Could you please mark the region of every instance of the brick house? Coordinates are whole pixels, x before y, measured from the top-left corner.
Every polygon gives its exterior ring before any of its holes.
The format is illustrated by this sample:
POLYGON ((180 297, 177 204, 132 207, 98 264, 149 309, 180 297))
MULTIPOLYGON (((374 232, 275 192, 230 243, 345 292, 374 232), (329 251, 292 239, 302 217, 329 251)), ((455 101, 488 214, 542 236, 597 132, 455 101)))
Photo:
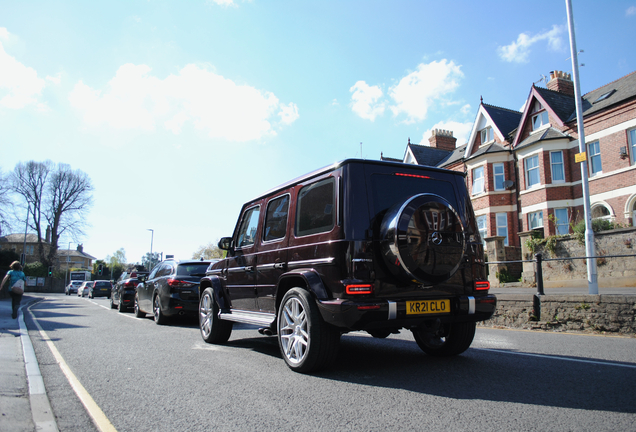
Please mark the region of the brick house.
MULTIPOLYGON (((0 250, 8 250, 13 251, 19 255, 26 249, 26 264, 39 262, 38 249, 37 234, 26 234, 26 248, 24 248, 25 242, 25 234, 10 234, 0 238, 0 250)), ((83 251, 83 246, 79 244, 75 250, 68 250, 58 249, 54 265, 57 270, 66 270, 70 265, 70 268, 79 268, 92 270, 92 263, 96 258, 83 251)), ((44 245, 45 249, 50 248, 50 242, 45 240, 44 245)))
POLYGON ((83 245, 79 244, 76 249, 58 249, 57 255, 56 266, 59 270, 66 270, 74 268, 83 269, 92 271, 93 262, 96 258, 83 251, 83 245))
MULTIPOLYGON (((581 167, 574 159, 579 150, 573 81, 568 73, 553 71, 545 88, 532 85, 522 112, 481 103, 467 143, 457 147, 451 131, 433 130, 428 146, 408 143, 402 162, 442 167, 464 172, 482 238, 502 236, 506 246, 519 248, 521 244, 519 234, 534 230, 542 231, 545 236, 572 232, 570 223, 583 219, 581 167)), ((627 226, 636 225, 636 71, 584 95, 582 99, 589 177, 590 198, 593 218, 606 218, 627 226)))
MULTIPOLYGON (((20 255, 24 252, 27 264, 39 261, 37 235, 35 234, 26 234, 26 248, 25 245, 25 234, 8 234, 8 235, 0 237, 0 250, 12 251, 20 255)), ((45 241, 44 246, 47 251, 50 246, 50 243, 45 241)))

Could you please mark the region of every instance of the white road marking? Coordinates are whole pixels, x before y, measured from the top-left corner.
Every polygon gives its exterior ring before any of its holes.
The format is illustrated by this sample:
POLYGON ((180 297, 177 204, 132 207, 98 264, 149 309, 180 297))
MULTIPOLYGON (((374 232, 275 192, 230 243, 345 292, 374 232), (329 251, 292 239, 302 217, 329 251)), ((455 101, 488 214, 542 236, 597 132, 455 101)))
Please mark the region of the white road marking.
POLYGON ((31 312, 29 307, 33 320, 39 331, 42 338, 46 343, 68 381, 71 386, 82 403, 85 407, 89 415, 98 429, 103 432, 117 432, 113 425, 73 373, 47 334, 42 328, 33 312, 31 312))
POLYGON ((496 349, 480 348, 470 348, 474 350, 491 352, 495 353, 524 356, 542 358, 554 360, 568 361, 575 362, 591 364, 606 366, 612 366, 629 368, 636 369, 636 364, 626 364, 607 361, 601 361, 558 356, 554 355, 549 355, 529 353, 509 351, 500 350, 496 349))

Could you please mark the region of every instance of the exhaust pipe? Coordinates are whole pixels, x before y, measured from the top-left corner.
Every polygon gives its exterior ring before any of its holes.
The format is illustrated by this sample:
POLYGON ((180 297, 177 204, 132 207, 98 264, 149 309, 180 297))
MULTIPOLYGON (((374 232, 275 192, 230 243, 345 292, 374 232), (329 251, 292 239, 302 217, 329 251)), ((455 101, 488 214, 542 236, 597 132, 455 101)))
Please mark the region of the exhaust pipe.
POLYGON ((270 328, 259 328, 258 331, 260 334, 268 336, 274 336, 274 334, 271 330, 270 328))

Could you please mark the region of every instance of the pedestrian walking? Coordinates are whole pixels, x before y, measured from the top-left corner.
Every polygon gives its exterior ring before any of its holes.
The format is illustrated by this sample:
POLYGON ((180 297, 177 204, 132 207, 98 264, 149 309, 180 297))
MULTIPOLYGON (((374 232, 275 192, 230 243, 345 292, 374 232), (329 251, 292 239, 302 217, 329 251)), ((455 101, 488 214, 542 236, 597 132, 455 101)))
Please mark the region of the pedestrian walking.
POLYGON ((22 270, 21 262, 15 261, 10 265, 11 270, 8 271, 0 285, 0 292, 7 283, 9 288, 9 293, 12 299, 12 318, 16 320, 24 291, 24 289, 26 282, 26 277, 22 270))

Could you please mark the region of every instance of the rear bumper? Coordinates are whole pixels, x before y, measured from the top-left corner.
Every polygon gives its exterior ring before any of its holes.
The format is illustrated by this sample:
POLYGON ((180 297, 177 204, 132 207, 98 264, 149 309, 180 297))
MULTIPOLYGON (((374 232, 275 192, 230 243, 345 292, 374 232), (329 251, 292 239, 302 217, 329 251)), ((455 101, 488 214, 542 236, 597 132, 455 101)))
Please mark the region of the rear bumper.
MULTIPOLYGON (((407 315, 406 308, 406 300, 391 301, 376 299, 361 300, 341 299, 322 301, 318 301, 318 306, 324 320, 328 323, 337 327, 352 330, 367 330, 385 328, 409 328, 416 327, 424 322, 439 319, 442 323, 457 322, 475 322, 487 320, 492 316, 496 308, 496 297, 492 295, 482 295, 480 296, 470 296, 450 297, 451 309, 449 313, 436 313, 412 315, 407 315)), ((420 300, 435 300, 429 298, 420 300)))

